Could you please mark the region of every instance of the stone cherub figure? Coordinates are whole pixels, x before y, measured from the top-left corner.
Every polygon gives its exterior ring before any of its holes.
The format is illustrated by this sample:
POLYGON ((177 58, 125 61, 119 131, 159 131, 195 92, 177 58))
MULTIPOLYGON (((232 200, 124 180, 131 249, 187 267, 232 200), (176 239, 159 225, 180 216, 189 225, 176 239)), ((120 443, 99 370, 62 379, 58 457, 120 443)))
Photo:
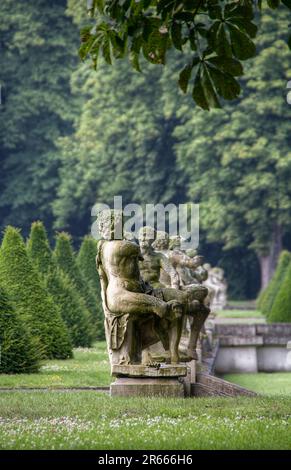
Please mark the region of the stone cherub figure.
POLYGON ((152 364, 147 347, 161 340, 165 350, 169 352, 170 363, 179 363, 179 355, 178 348, 181 335, 182 315, 182 306, 176 299, 165 301, 160 295, 156 295, 154 290, 145 284, 140 275, 139 264, 141 253, 138 245, 127 240, 116 239, 115 230, 117 225, 123 225, 121 211, 106 211, 99 212, 98 221, 99 232, 102 238, 98 243, 96 260, 97 268, 100 278, 102 301, 105 318, 105 331, 111 366, 115 364, 152 364))
MULTIPOLYGON (((154 286, 160 288, 160 293, 165 301, 176 300, 182 303, 184 320, 188 315, 191 320, 191 331, 186 356, 190 359, 197 359, 196 347, 200 331, 204 322, 210 311, 204 302, 208 292, 207 288, 198 283, 189 285, 183 285, 180 281, 183 268, 197 268, 203 261, 203 257, 197 256, 193 260, 184 254, 180 255, 177 251, 170 257, 162 251, 154 251, 153 244, 156 238, 156 231, 151 227, 142 227, 139 232, 139 242, 143 259, 139 263, 141 275, 144 281, 149 282, 154 286), (177 265, 180 269, 180 273, 177 272, 177 265)), ((159 235, 158 243, 155 243, 155 247, 161 248, 161 231, 159 235)), ((163 232, 165 240, 169 240, 167 232, 163 232)))
POLYGON ((138 240, 142 256, 142 260, 139 264, 142 279, 151 285, 155 288, 164 287, 170 287, 179 289, 179 277, 177 272, 173 267, 167 256, 161 252, 155 251, 153 246, 156 236, 156 231, 152 227, 146 226, 139 229, 138 240))
POLYGON ((227 294, 226 296, 227 288, 227 284, 224 278, 224 270, 218 267, 213 267, 209 264, 205 264, 204 267, 208 272, 208 278, 205 284, 209 290, 209 300, 211 307, 214 311, 218 310, 222 310, 225 306, 227 301, 227 294))
MULTIPOLYGON (((181 248, 181 240, 179 236, 171 237, 165 232, 158 230, 155 242, 153 244, 154 248, 168 258, 178 275, 179 281, 179 288, 184 292, 192 299, 199 302, 199 307, 194 315, 187 312, 184 318, 184 332, 188 329, 187 324, 188 322, 189 330, 187 334, 188 338, 186 344, 187 355, 197 358, 196 348, 199 336, 205 321, 210 311, 208 297, 208 289, 201 284, 207 279, 208 274, 206 269, 202 266, 203 260, 203 256, 198 256, 195 250, 189 250, 185 254, 181 248)), ((167 286, 168 278, 163 274, 162 280, 167 286)))

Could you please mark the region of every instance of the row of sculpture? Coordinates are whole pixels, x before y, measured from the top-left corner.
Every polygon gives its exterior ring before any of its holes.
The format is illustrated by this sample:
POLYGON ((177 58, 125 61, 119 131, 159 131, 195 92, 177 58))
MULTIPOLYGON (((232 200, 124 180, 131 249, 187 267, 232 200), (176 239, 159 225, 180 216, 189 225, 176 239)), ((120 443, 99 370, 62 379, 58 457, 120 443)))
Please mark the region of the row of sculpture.
POLYGON ((201 283, 207 281, 208 273, 203 263, 203 257, 198 255, 194 250, 182 251, 180 237, 170 238, 166 232, 157 232, 151 227, 141 227, 136 241, 131 234, 124 234, 123 239, 116 239, 115 234, 116 224, 122 225, 122 213, 115 211, 104 211, 99 213, 98 221, 99 231, 102 238, 98 243, 97 254, 97 267, 100 278, 103 308, 105 317, 105 330, 111 365, 124 365, 133 364, 156 365, 150 351, 153 345, 161 344, 162 361, 175 364, 197 358, 196 347, 200 331, 209 313, 212 291, 201 283), (190 324, 186 350, 183 356, 179 350, 182 331, 186 323, 190 324))

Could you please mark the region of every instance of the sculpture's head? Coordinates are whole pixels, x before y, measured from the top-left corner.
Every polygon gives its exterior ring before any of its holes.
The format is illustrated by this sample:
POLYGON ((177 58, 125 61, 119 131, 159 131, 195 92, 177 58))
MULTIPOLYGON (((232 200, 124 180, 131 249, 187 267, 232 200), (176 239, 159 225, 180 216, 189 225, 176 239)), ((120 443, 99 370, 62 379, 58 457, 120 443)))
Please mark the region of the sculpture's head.
POLYGON ((124 231, 123 236, 124 239, 128 241, 131 241, 133 243, 138 244, 138 241, 134 234, 130 232, 126 231, 124 231))
POLYGON ((141 228, 140 229, 138 235, 139 244, 142 249, 145 249, 151 247, 151 246, 154 241, 156 237, 156 233, 155 229, 149 226, 145 226, 141 228))
POLYGON ((181 237, 178 235, 174 236, 171 236, 169 240, 169 247, 171 250, 180 249, 181 245, 181 237))
POLYGON ((208 273, 211 269, 211 265, 209 263, 205 263, 203 266, 203 267, 208 273))
POLYGON ((153 244, 154 249, 158 251, 160 250, 164 250, 168 249, 169 245, 169 235, 167 232, 161 231, 157 231, 156 234, 156 238, 153 244))
POLYGON ((194 258, 197 254, 197 250, 193 249, 187 249, 185 252, 187 256, 191 257, 189 258, 194 258))
POLYGON ((212 269, 213 273, 217 279, 217 280, 222 281, 224 280, 224 273, 223 269, 218 267, 215 267, 212 269))
POLYGON ((102 238, 106 240, 123 239, 123 214, 121 210, 106 209, 108 210, 103 210, 99 212, 97 217, 98 223, 98 227, 99 233, 102 238))

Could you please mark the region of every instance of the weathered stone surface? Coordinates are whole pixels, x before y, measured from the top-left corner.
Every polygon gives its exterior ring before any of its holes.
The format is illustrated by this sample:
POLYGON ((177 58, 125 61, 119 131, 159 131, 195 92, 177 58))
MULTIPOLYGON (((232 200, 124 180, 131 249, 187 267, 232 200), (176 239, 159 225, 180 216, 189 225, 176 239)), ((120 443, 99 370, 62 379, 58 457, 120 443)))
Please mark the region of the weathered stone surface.
POLYGON ((100 237, 97 246, 96 264, 100 279, 102 302, 105 320, 106 339, 112 375, 118 377, 111 387, 111 396, 184 396, 184 391, 190 396, 191 384, 195 379, 195 361, 201 348, 195 346, 200 345, 199 336, 210 310, 206 301, 208 290, 202 283, 207 273, 202 267, 203 258, 194 254, 190 257, 176 247, 171 250, 171 256, 153 249, 152 244, 157 233, 150 227, 141 227, 139 234, 139 243, 128 235, 124 237, 123 228, 123 211, 104 210, 98 213, 98 226, 100 237), (179 348, 183 326, 187 317, 190 327, 186 349, 182 354, 179 348), (193 270, 194 284, 186 285, 178 275, 178 267, 182 270, 193 270), (190 367, 185 367, 182 362, 192 362, 190 367), (161 280, 168 279, 169 285, 161 280), (157 361, 155 353, 159 356, 157 361))
POLYGON ((265 346, 265 347, 257 349, 258 370, 268 372, 291 371, 291 351, 285 347, 271 346, 265 346))
POLYGON ((219 336, 226 336, 247 337, 256 336, 257 332, 256 331, 256 325, 234 324, 216 324, 215 327, 215 333, 219 336))
POLYGON ((156 377, 160 378, 167 377, 182 377, 187 375, 187 368, 183 365, 172 365, 162 364, 158 367, 151 367, 140 364, 136 365, 113 365, 112 370, 112 375, 116 376, 139 377, 156 377))
POLYGON ((215 324, 215 333, 219 338, 221 346, 252 345, 276 345, 281 346, 287 344, 291 337, 291 324, 258 324, 254 325, 234 324, 229 325, 223 324, 215 324))
POLYGON ((263 371, 267 372, 282 371, 291 371, 291 355, 287 347, 291 337, 291 324, 261 324, 251 325, 233 324, 235 325, 215 324, 215 330, 219 343, 219 349, 215 363, 215 369, 217 373, 248 372, 252 372, 263 371))
POLYGON ((274 336, 287 336, 291 337, 291 324, 289 323, 275 323, 271 324, 257 324, 256 327, 257 334, 261 335, 274 336))
POLYGON ((234 396, 238 396, 242 395, 249 396, 254 396, 258 395, 254 392, 245 388, 229 382, 223 379, 204 373, 198 373, 196 378, 197 380, 196 384, 198 385, 198 388, 194 389, 194 395, 203 396, 204 391, 206 395, 211 395, 234 396))
POLYGON ((239 346, 235 347, 220 347, 215 364, 215 369, 216 373, 221 374, 230 373, 253 372, 258 372, 257 356, 256 347, 254 346, 239 346))
POLYGON ((135 396, 142 397, 140 396, 149 397, 178 397, 182 398, 185 396, 184 389, 184 385, 178 379, 160 378, 132 378, 118 377, 115 382, 111 384, 110 392, 111 396, 115 396, 130 397, 135 396))
POLYGON ((227 335, 229 336, 220 336, 219 341, 220 339, 220 346, 237 346, 262 345, 263 343, 263 337, 259 336, 246 336, 242 337, 238 336, 233 336, 227 335))

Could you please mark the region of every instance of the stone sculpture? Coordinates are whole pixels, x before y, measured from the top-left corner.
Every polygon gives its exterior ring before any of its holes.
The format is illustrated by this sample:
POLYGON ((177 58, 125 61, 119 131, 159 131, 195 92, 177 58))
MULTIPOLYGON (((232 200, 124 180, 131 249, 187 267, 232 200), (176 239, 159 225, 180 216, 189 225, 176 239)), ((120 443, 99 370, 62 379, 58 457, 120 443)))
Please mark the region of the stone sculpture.
POLYGON ((209 302, 211 310, 215 311, 222 310, 225 306, 227 302, 227 284, 224 278, 224 270, 218 267, 213 267, 209 264, 205 264, 204 267, 208 272, 208 277, 205 283, 209 291, 208 298, 209 296, 209 302))
POLYGON ((183 306, 174 299, 164 300, 161 294, 155 292, 153 288, 145 283, 140 276, 139 265, 141 254, 139 246, 127 240, 114 240, 114 226, 122 216, 114 211, 104 211, 98 215, 99 231, 103 239, 98 242, 96 260, 101 286, 102 301, 105 318, 105 330, 111 366, 136 363, 151 364, 151 360, 147 352, 147 347, 160 340, 168 354, 170 363, 179 363, 178 347, 181 333, 182 313, 183 306))
POLYGON ((198 256, 196 250, 190 250, 186 253, 181 250, 181 240, 178 236, 170 238, 166 232, 158 231, 154 245, 155 249, 166 255, 173 267, 177 272, 179 279, 179 288, 189 296, 199 302, 199 308, 196 315, 184 315, 182 342, 180 344, 180 352, 197 360, 197 354, 196 349, 199 336, 209 312, 208 290, 202 284, 207 278, 207 270, 202 266, 203 260, 203 256, 198 256))
MULTIPOLYGON (((123 380, 128 380, 134 377, 164 377, 171 378, 186 375, 186 369, 179 366, 180 358, 179 348, 183 323, 187 315, 193 318, 187 359, 196 358, 196 345, 200 330, 209 312, 209 308, 203 304, 207 294, 207 288, 198 283, 188 286, 179 284, 179 275, 174 266, 179 265, 176 252, 174 257, 176 265, 162 252, 154 251, 152 247, 155 237, 155 230, 145 227, 139 232, 139 244, 126 239, 116 236, 116 225, 123 225, 121 211, 107 211, 99 212, 98 221, 99 232, 102 238, 98 241, 96 263, 100 279, 102 300, 105 319, 105 329, 112 374, 123 380), (163 360, 170 365, 159 364, 151 358, 150 347, 159 342, 164 350, 163 360), (164 275, 170 281, 168 286, 161 281, 164 275)), ((196 256, 192 259, 183 255, 188 268, 196 269, 202 264, 202 258, 196 256)), ((177 390, 178 385, 175 381, 172 390, 177 390)), ((114 384, 120 386, 125 390, 125 384, 114 384)), ((133 384, 126 382, 126 387, 133 384)))

